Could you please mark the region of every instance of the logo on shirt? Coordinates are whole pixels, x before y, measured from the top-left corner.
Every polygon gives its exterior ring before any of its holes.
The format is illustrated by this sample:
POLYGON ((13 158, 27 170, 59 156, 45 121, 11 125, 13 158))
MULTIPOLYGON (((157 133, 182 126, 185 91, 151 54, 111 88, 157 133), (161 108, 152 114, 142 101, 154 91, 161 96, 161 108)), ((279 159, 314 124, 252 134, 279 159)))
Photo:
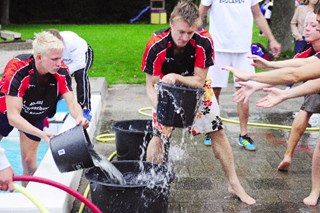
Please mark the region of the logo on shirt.
POLYGON ((245 3, 245 0, 220 0, 219 4, 220 3, 231 3, 229 4, 236 3, 245 3))
POLYGON ((166 58, 167 63, 171 62, 169 61, 174 61, 174 58, 166 58))

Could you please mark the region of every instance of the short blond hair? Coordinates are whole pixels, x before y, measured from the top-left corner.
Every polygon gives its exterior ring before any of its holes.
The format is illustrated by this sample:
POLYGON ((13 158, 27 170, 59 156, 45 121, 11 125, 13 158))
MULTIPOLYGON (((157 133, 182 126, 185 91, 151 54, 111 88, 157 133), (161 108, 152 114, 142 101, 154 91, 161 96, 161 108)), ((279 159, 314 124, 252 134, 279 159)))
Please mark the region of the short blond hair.
POLYGON ((35 55, 39 54, 44 55, 48 53, 51 49, 62 49, 63 51, 64 46, 63 42, 51 33, 46 31, 44 31, 37 34, 36 35, 34 40, 32 44, 33 46, 33 54, 35 55))
POLYGON ((179 1, 178 3, 174 8, 172 12, 170 17, 170 21, 173 22, 177 20, 182 20, 188 23, 190 27, 191 26, 195 26, 197 27, 201 26, 201 19, 199 13, 198 7, 190 0, 187 0, 183 1, 179 1))

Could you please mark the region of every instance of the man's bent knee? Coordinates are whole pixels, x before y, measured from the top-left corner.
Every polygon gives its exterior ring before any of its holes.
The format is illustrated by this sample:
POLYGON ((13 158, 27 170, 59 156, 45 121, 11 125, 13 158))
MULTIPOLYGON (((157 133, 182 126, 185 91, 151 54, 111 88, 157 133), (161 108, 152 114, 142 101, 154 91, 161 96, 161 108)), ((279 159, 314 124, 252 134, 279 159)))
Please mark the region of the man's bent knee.
POLYGON ((164 149, 163 142, 160 137, 154 136, 153 137, 150 141, 147 148, 147 155, 146 160, 153 163, 157 163, 158 164, 163 163, 164 155, 164 149))

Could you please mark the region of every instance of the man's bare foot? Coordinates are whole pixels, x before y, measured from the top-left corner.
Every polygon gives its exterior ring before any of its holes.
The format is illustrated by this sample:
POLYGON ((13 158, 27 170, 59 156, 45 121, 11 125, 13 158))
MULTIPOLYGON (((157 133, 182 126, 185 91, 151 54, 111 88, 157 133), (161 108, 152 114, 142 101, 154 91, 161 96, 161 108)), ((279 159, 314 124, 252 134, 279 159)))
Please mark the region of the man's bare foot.
POLYGON ((292 159, 288 157, 285 157, 282 161, 278 166, 278 170, 281 171, 288 171, 289 169, 290 164, 291 166, 291 161, 292 159))
POLYGON ((248 195, 242 187, 243 186, 235 186, 234 188, 229 185, 228 189, 229 193, 236 195, 241 201, 249 205, 252 205, 256 203, 255 199, 254 199, 248 195))
POLYGON ((319 196, 319 192, 311 192, 310 195, 303 200, 304 204, 308 206, 316 206, 317 204, 317 203, 319 196))

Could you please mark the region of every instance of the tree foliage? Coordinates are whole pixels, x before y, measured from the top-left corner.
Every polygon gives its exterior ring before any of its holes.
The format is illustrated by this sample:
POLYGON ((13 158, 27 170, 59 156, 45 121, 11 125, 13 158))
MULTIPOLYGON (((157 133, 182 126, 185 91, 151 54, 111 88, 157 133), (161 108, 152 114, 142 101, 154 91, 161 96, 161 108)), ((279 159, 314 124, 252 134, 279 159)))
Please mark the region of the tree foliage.
MULTIPOLYGON (((80 0, 57 0, 53 1, 49 0, 28 0, 24 1, 18 0, 10 0, 11 3, 10 8, 10 17, 11 23, 22 24, 22 23, 49 22, 51 21, 63 23, 75 23, 79 24, 98 23, 129 23, 130 19, 135 17, 145 8, 150 5, 150 0, 80 0)), ((171 12, 173 7, 178 0, 165 0, 165 6, 168 16, 171 12)), ((150 23, 150 10, 140 17, 138 21, 144 23, 150 23)))

